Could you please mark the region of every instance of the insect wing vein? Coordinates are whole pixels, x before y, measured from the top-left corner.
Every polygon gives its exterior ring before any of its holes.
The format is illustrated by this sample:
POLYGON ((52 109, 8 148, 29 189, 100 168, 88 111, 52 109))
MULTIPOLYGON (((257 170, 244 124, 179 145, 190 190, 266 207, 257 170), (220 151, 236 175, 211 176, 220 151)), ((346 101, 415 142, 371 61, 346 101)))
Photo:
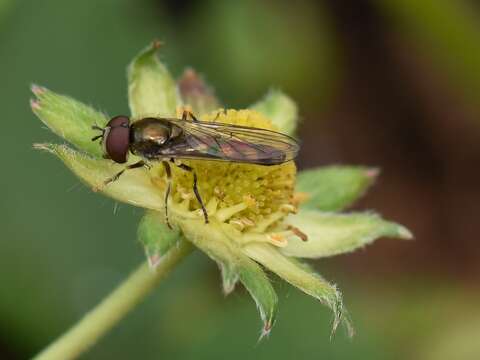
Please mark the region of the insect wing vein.
POLYGON ((286 135, 271 130, 211 122, 193 122, 176 119, 172 119, 172 122, 183 129, 186 143, 177 147, 178 157, 181 157, 183 152, 187 152, 191 158, 206 158, 220 160, 264 164, 272 164, 281 163, 292 159, 296 156, 299 147, 296 140, 286 135))

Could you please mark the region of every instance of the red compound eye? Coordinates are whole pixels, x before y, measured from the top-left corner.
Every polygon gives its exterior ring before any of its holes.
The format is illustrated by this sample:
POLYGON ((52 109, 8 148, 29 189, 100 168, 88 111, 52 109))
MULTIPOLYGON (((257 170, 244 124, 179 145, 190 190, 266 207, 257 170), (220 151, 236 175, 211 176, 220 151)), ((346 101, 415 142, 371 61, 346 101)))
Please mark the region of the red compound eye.
POLYGON ((128 117, 124 116, 116 116, 109 121, 105 129, 103 145, 106 154, 109 158, 118 163, 126 163, 130 142, 130 122, 128 117))

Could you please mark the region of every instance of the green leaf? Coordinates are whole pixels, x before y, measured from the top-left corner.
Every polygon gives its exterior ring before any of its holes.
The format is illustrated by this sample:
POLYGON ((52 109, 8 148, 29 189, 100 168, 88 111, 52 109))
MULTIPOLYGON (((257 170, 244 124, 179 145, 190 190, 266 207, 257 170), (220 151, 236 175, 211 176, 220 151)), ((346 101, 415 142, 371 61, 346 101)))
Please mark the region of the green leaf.
POLYGON ((93 136, 98 135, 98 131, 92 130, 92 125, 97 125, 102 127, 108 122, 108 117, 104 114, 95 110, 88 106, 67 96, 57 94, 43 87, 33 85, 31 89, 37 99, 31 100, 31 106, 32 110, 42 122, 46 124, 54 133, 60 136, 78 148, 95 157, 101 157, 103 153, 102 147, 96 142, 90 141, 93 136))
POLYGON ((289 97, 279 90, 271 90, 263 99, 250 107, 250 108, 259 112, 268 118, 277 126, 279 131, 282 133, 293 136, 295 133, 298 121, 298 111, 295 102, 289 97))
POLYGON ((365 193, 369 186, 373 184, 378 174, 378 170, 374 168, 346 166, 327 166, 308 170, 300 172, 297 178, 297 184, 296 191, 306 194, 306 201, 300 205, 305 208, 314 208, 325 211, 339 211, 350 205, 365 193))
POLYGON ((213 222, 204 225, 203 220, 187 220, 178 223, 185 237, 191 241, 218 264, 222 272, 224 293, 227 293, 231 291, 238 278, 249 292, 256 303, 263 323, 262 333, 261 337, 268 335, 274 323, 277 309, 278 298, 271 284, 262 268, 256 263, 247 257, 238 246, 231 236, 241 236, 241 234, 234 234, 229 224, 213 222))
POLYGON ((284 254, 290 256, 308 258, 315 258, 326 257, 351 252, 368 244, 381 237, 389 237, 405 239, 412 239, 412 234, 406 228, 398 224, 384 220, 376 214, 368 213, 335 214, 331 213, 324 213, 314 210, 301 210, 298 214, 289 216, 286 221, 289 224, 296 227, 308 236, 308 241, 303 241, 296 236, 289 237, 287 245, 279 250, 284 254))
POLYGON ((144 247, 148 261, 151 267, 154 268, 158 265, 161 259, 171 248, 177 244, 181 237, 181 235, 179 231, 175 229, 170 229, 166 224, 164 220, 164 212, 160 213, 156 211, 147 211, 141 220, 137 231, 138 239, 144 247))
POLYGON ((160 62, 157 56, 157 52, 161 45, 160 41, 155 41, 138 55, 134 59, 128 68, 128 81, 129 105, 133 117, 157 116, 172 117, 176 116, 176 108, 180 105, 180 101, 175 82, 165 65, 160 62))
POLYGON ((189 105, 192 109, 193 113, 199 117, 204 114, 209 113, 220 108, 221 106, 213 91, 197 73, 192 69, 186 69, 178 82, 179 91, 184 105, 189 105))
POLYGON ((334 314, 332 329, 332 334, 334 333, 339 324, 342 319, 343 313, 343 306, 341 294, 337 289, 335 285, 330 284, 306 265, 285 256, 278 251, 278 249, 269 244, 252 242, 244 246, 244 251, 249 257, 258 262, 294 286, 311 296, 312 296, 331 309, 334 314))
POLYGON ((117 200, 136 206, 164 212, 164 194, 156 187, 152 183, 146 169, 142 168, 129 170, 124 173, 118 180, 106 186, 104 185, 104 181, 114 175, 126 166, 117 164, 110 160, 96 159, 90 157, 83 153, 78 152, 64 145, 48 144, 35 144, 34 148, 48 151, 60 158, 69 169, 73 172, 85 183, 95 191, 100 191, 104 194, 117 200))

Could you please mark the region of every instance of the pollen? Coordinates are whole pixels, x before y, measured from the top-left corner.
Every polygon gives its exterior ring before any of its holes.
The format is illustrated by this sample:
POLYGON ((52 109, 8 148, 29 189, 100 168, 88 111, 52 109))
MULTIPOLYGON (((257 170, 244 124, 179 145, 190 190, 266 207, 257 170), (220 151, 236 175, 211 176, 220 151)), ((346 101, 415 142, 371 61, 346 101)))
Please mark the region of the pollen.
MULTIPOLYGON (((231 223, 237 230, 245 231, 258 224, 266 223, 270 224, 280 220, 288 214, 295 211, 294 190, 296 171, 294 162, 290 161, 283 164, 268 166, 222 161, 192 160, 176 160, 177 164, 182 163, 192 168, 197 175, 199 193, 204 204, 209 208, 209 216, 222 222, 231 223), (211 214, 213 208, 215 213, 211 214)), ((278 131, 269 119, 254 110, 225 110, 221 109, 200 117, 201 120, 267 129, 278 131)), ((201 214, 201 207, 193 191, 193 174, 172 164, 172 184, 171 197, 172 205, 188 202, 187 210, 201 214)), ((156 173, 155 177, 164 179, 165 175, 162 167, 156 167, 156 173)))

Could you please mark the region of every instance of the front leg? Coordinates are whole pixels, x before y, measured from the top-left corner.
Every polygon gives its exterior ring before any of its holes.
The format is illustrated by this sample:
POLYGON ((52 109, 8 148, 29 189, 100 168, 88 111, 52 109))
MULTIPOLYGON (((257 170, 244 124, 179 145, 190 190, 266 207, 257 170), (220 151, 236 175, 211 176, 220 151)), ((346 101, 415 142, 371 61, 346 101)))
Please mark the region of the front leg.
POLYGON ((194 116, 192 112, 185 110, 184 110, 182 114, 182 119, 183 121, 187 121, 188 117, 189 116, 190 116, 194 123, 195 122, 199 122, 199 120, 194 116))
POLYGON ((200 195, 197 184, 197 177, 196 173, 193 168, 187 165, 183 164, 176 164, 172 158, 171 161, 173 163, 180 168, 193 174, 193 190, 196 197, 201 206, 205 221, 206 224, 210 223, 209 222, 208 214, 203 202, 203 201, 200 195))
POLYGON ((165 193, 164 203, 165 207, 165 218, 167 226, 171 229, 172 229, 172 227, 169 221, 168 212, 168 200, 171 190, 171 177, 172 179, 171 173, 171 169, 169 163, 166 161, 162 161, 162 165, 163 165, 165 170, 167 181, 167 187, 165 193))
POLYGON ((147 165, 143 160, 141 160, 136 163, 130 165, 126 167, 110 178, 109 178, 103 182, 105 186, 109 184, 118 180, 123 173, 127 170, 143 167, 149 167, 148 163, 147 165))

